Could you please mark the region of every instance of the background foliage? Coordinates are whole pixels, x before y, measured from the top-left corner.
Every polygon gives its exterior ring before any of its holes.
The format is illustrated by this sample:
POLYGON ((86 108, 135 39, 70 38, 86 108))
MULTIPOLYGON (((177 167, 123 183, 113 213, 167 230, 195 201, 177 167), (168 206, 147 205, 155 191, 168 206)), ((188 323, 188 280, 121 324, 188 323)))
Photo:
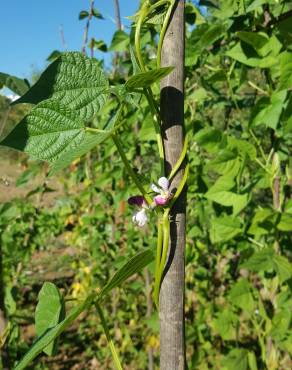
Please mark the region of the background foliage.
MULTIPOLYGON (((291 326, 291 288, 292 174, 291 152, 292 136, 291 101, 292 71, 291 34, 290 28, 292 3, 288 1, 229 1, 200 1, 206 10, 188 3, 186 9, 186 45, 185 122, 190 142, 188 155, 190 164, 186 258, 186 318, 187 358, 190 369, 250 370, 291 368, 292 337, 291 326)), ((97 292, 126 260, 137 252, 155 246, 155 229, 151 224, 140 233, 133 227, 126 199, 136 190, 122 167, 111 141, 105 141, 50 180, 46 176, 48 169, 44 164, 23 159, 23 171, 15 184, 26 194, 20 199, 4 198, 0 208, 0 220, 2 259, 2 279, 5 284, 5 307, 9 325, 2 340, 11 367, 22 357, 35 337, 33 322, 37 296, 44 281, 55 282, 65 298, 66 310, 93 288, 97 292), (37 184, 33 181, 37 175, 40 180, 37 184)), ((159 343, 157 315, 151 302, 151 285, 153 266, 149 267, 119 288, 115 288, 105 302, 104 313, 126 370, 151 368, 151 357, 158 365, 159 343)), ((33 369, 52 369, 111 368, 111 358, 98 316, 91 309, 86 320, 82 317, 62 335, 55 357, 41 356, 33 365, 33 369)), ((144 98, 127 111, 121 137, 128 156, 141 175, 154 180, 159 177, 159 166, 154 132, 148 106, 144 98)), ((132 73, 129 45, 133 42, 133 34, 118 29, 110 46, 100 40, 90 43, 88 47, 117 52, 108 75, 111 85, 123 84, 132 73)), ((166 10, 162 7, 143 29, 143 56, 150 67, 155 66, 156 40, 166 10)), ((1 120, 6 120, 5 133, 25 113, 26 105, 14 106, 6 119, 7 101, 1 99, 1 120)), ((116 101, 110 96, 105 106, 98 113, 97 122, 104 122, 116 108, 116 101)), ((158 100, 159 84, 153 87, 158 100)))

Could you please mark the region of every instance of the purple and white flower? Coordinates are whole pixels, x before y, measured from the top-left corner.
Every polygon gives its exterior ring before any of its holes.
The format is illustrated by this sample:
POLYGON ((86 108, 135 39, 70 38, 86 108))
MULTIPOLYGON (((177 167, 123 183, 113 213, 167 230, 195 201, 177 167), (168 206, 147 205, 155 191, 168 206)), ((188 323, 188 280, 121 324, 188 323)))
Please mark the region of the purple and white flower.
POLYGON ((144 197, 139 195, 135 196, 133 196, 128 199, 128 204, 134 206, 138 206, 139 210, 135 212, 132 218, 133 223, 140 227, 142 227, 147 223, 148 219, 146 211, 149 208, 147 203, 144 197))
POLYGON ((167 204, 172 197, 172 195, 169 189, 169 181, 166 177, 162 177, 158 179, 158 186, 154 184, 151 185, 151 189, 156 193, 159 194, 154 197, 154 201, 157 206, 163 206, 167 204))

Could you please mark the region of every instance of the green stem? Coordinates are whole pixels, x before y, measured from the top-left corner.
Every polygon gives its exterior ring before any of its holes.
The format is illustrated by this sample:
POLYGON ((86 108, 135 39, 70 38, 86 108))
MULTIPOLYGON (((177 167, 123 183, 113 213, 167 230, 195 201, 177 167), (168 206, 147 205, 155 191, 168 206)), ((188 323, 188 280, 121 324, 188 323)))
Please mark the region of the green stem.
POLYGON ((163 238, 163 225, 161 217, 158 217, 158 222, 157 227, 158 231, 157 240, 156 261, 155 272, 155 278, 153 296, 155 304, 158 310, 159 302, 159 291, 160 285, 159 270, 161 259, 162 250, 163 238))
POLYGON ((148 5, 148 1, 145 1, 140 11, 140 15, 136 25, 135 36, 135 48, 137 56, 138 61, 142 72, 145 72, 146 70, 143 60, 141 52, 141 47, 140 38, 141 28, 144 20, 148 13, 149 8, 148 5))
POLYGON ((161 257, 158 265, 158 261, 157 264, 158 269, 155 273, 155 278, 154 297, 154 301, 158 309, 159 305, 159 297, 160 287, 163 275, 165 265, 167 258, 168 249, 169 241, 169 233, 170 227, 169 214, 170 210, 168 207, 164 212, 163 216, 162 225, 163 233, 162 238, 162 254, 160 248, 161 257))
POLYGON ((255 135, 252 129, 249 130, 249 131, 252 137, 256 143, 259 149, 262 156, 262 157, 266 163, 268 162, 265 154, 261 144, 260 142, 255 135))
POLYGON ((158 44, 157 55, 157 68, 160 68, 161 64, 161 52, 164 39, 165 35, 169 22, 175 1, 172 0, 166 14, 161 31, 158 44))
POLYGON ((128 173, 131 177, 137 187, 149 205, 153 204, 152 203, 152 198, 148 195, 140 181, 136 174, 132 168, 124 152, 123 148, 119 139, 115 134, 112 134, 112 137, 115 144, 123 162, 128 173))
POLYGON ((189 164, 187 164, 185 169, 183 177, 177 189, 175 194, 171 200, 171 202, 169 204, 169 208, 170 210, 173 206, 175 202, 180 195, 186 183, 188 177, 189 171, 189 164))
POLYGON ((123 370, 122 367, 121 363, 119 359, 118 354, 115 347, 110 335, 108 327, 101 308, 99 304, 97 303, 96 302, 96 307, 101 320, 102 325, 110 348, 114 363, 117 370, 123 370))
POLYGON ((249 85, 263 94, 267 96, 269 96, 269 93, 262 89, 251 81, 248 81, 248 83, 249 85))
POLYGON ((89 132, 98 133, 98 134, 101 133, 106 133, 109 131, 105 130, 99 129, 88 127, 87 128, 86 126, 85 131, 89 132))
MULTIPOLYGON (((163 141, 161 135, 159 121, 160 123, 160 115, 159 110, 155 102, 151 88, 147 88, 149 89, 144 89, 144 93, 146 97, 153 117, 154 127, 156 135, 157 142, 160 160, 161 174, 164 174, 164 154, 163 141)), ((143 22, 149 12, 149 4, 147 0, 143 5, 140 12, 140 16, 138 20, 136 25, 135 36, 135 48, 139 64, 142 71, 146 71, 141 52, 140 35, 143 22)), ((159 6, 156 2, 155 7, 159 6)))
POLYGON ((169 176, 168 177, 168 178, 170 181, 179 169, 186 155, 187 150, 188 146, 188 136, 186 136, 184 143, 184 145, 182 151, 178 160, 172 169, 172 170, 169 176))
POLYGON ((158 123, 160 119, 160 115, 155 106, 155 102, 152 93, 151 89, 145 89, 144 93, 147 99, 153 119, 154 126, 156 137, 157 142, 160 161, 160 167, 161 175, 164 175, 164 149, 162 137, 159 123, 158 123))

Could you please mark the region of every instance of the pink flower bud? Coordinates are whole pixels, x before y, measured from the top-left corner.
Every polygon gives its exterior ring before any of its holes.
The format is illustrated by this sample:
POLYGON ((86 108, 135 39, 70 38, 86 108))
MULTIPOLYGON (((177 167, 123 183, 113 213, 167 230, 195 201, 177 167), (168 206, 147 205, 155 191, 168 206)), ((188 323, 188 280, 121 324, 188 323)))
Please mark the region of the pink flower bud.
POLYGON ((164 197, 160 195, 158 195, 154 197, 155 204, 158 206, 162 206, 166 204, 167 204, 167 203, 169 199, 164 197))

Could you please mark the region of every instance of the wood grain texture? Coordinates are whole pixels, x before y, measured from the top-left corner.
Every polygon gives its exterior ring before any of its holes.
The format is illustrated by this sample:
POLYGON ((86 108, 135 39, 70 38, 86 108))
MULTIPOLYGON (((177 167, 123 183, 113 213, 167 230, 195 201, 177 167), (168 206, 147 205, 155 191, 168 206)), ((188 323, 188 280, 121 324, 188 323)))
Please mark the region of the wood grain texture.
MULTIPOLYGON (((160 294, 160 370, 182 370, 186 369, 185 354, 184 323, 184 280, 185 276, 184 267, 185 233, 186 211, 186 190, 184 190, 170 213, 170 243, 168 260, 165 269, 160 294)), ((164 41, 162 51, 162 66, 175 66, 174 71, 161 81, 161 107, 162 129, 165 153, 165 170, 167 176, 178 159, 183 148, 184 136, 184 4, 184 0, 177 0, 164 41)), ((184 164, 171 183, 171 190, 175 189, 181 181, 184 169, 184 164)))

